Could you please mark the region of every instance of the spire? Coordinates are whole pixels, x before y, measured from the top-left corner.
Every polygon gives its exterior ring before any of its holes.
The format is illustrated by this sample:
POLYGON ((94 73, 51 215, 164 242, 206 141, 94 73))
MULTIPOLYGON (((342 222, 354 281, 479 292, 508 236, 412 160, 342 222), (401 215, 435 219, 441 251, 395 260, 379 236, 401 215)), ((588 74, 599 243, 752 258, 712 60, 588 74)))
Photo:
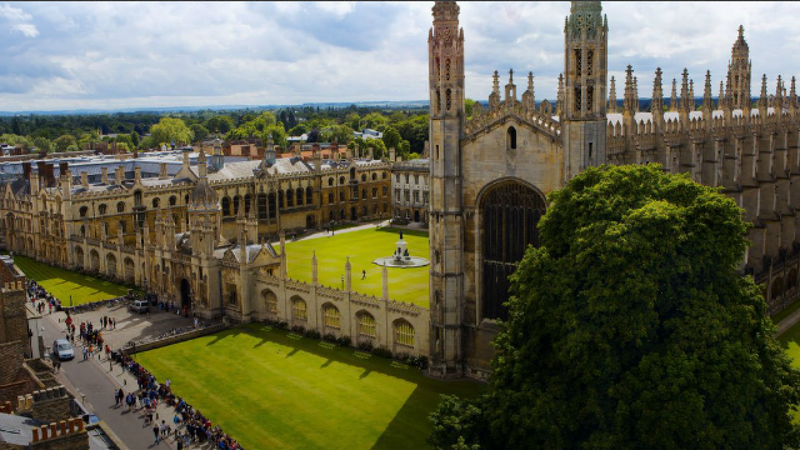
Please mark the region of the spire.
POLYGON ((535 101, 534 78, 532 72, 529 72, 528 76, 528 80, 527 89, 523 94, 522 101, 526 109, 530 111, 535 110, 535 101))
POLYGON ((695 98, 694 84, 693 80, 689 80, 689 93, 690 107, 690 111, 693 111, 695 108, 695 98))
POLYGON ((704 92, 703 109, 707 111, 711 111, 714 109, 714 105, 712 95, 712 90, 711 77, 710 70, 707 70, 705 82, 704 92))
POLYGON ((616 113, 617 103, 616 98, 616 94, 615 79, 613 75, 610 80, 609 100, 607 108, 609 113, 616 113))
POLYGON ((564 82, 564 78, 563 74, 559 74, 558 83, 557 99, 556 110, 556 116, 562 117, 564 113, 565 101, 564 82))
POLYGON ((660 67, 656 69, 651 103, 651 113, 660 115, 663 114, 663 103, 662 80, 662 71, 660 67))
POLYGON ((765 112, 768 107, 767 81, 767 77, 765 73, 762 77, 762 81, 761 92, 759 100, 759 109, 763 109, 765 112))
POLYGON ((494 93, 499 96, 500 92, 499 78, 499 74, 497 70, 495 70, 493 76, 493 93, 494 93))
POLYGON ((680 110, 686 112, 691 111, 690 104, 689 94, 689 89, 688 70, 685 68, 682 75, 682 79, 680 103, 680 110))
POLYGON ((623 113, 627 113, 632 115, 636 113, 635 99, 633 79, 633 70, 631 65, 628 65, 626 71, 625 90, 624 94, 623 109, 623 113))
POLYGON ((676 79, 673 78, 672 83, 670 103, 670 107, 669 108, 671 112, 674 112, 678 110, 677 85, 676 80, 676 79))
POLYGON ((796 80, 795 76, 792 76, 791 80, 790 85, 789 97, 792 105, 794 106, 797 102, 796 84, 796 80))
POLYGON ((634 104, 634 110, 635 112, 639 112, 639 97, 638 84, 638 80, 636 76, 634 76, 633 78, 633 82, 634 104))
POLYGON ((720 84, 719 91, 717 106, 719 110, 723 108, 725 104, 724 93, 724 84, 722 80, 720 80, 720 84))

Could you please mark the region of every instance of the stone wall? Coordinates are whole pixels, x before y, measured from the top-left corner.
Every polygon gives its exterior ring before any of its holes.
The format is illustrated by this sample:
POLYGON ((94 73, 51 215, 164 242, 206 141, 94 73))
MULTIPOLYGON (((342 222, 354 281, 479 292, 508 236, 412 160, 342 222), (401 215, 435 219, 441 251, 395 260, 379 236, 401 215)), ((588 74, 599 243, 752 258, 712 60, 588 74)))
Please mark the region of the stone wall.
POLYGON ((49 388, 44 390, 36 391, 32 393, 33 400, 31 414, 32 418, 44 422, 49 422, 65 418, 70 416, 70 403, 73 400, 62 384, 61 386, 49 388))
POLYGON ((33 429, 33 439, 29 447, 32 450, 90 450, 89 442, 84 423, 81 419, 71 419, 53 422, 48 426, 42 426, 38 429, 33 429))
POLYGON ((18 340, 10 342, 0 343, 0 386, 17 381, 17 377, 24 360, 23 355, 23 342, 18 340))

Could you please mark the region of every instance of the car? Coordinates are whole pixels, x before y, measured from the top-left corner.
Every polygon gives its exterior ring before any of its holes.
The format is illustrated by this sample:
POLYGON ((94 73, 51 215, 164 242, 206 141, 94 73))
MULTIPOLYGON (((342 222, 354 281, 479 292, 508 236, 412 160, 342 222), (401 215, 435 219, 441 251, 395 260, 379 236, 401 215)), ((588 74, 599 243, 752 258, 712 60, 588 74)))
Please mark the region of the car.
POLYGON ((150 311, 150 306, 148 301, 142 300, 136 300, 129 306, 130 310, 142 314, 146 313, 150 311))
POLYGON ((73 348, 69 341, 65 339, 59 339, 53 342, 53 352, 57 357, 59 361, 70 360, 75 357, 75 353, 73 348))

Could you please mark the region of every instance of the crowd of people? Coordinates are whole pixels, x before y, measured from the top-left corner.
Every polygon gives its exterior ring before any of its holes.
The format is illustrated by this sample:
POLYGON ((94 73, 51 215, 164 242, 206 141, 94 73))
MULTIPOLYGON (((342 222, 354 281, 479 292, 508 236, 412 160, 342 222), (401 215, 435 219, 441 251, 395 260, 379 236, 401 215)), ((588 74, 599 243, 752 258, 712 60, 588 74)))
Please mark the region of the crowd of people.
POLYGON ((186 449, 193 445, 212 444, 216 450, 243 450, 237 441, 223 432, 219 425, 215 425, 199 411, 174 394, 169 378, 163 383, 158 383, 157 378, 129 356, 125 355, 121 359, 123 371, 127 371, 137 379, 138 390, 125 395, 121 389, 115 393, 115 400, 117 405, 126 407, 130 410, 140 410, 147 426, 152 426, 155 440, 154 444, 158 445, 161 440, 172 437, 178 450, 186 449), (174 415, 171 426, 163 418, 160 423, 153 418, 157 407, 161 402, 174 408, 174 415), (183 430, 179 429, 183 424, 183 430))
POLYGON ((26 288, 28 297, 33 304, 35 308, 40 314, 44 314, 46 310, 51 313, 60 307, 60 301, 48 292, 35 281, 31 279, 26 279, 26 288))

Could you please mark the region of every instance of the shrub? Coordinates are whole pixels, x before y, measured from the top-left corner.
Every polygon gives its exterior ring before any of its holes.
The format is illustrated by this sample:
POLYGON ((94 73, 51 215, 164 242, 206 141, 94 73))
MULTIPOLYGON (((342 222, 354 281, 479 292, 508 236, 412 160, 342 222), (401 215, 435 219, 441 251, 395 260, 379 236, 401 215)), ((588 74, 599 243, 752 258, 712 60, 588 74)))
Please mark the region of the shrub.
POLYGON ((307 330, 304 335, 309 338, 314 339, 320 339, 321 335, 317 330, 309 329, 311 330, 307 330))
POLYGON ((331 342, 335 342, 337 340, 335 335, 331 333, 328 333, 323 336, 323 340, 331 342))
POLYGON ((349 337, 345 336, 344 336, 337 339, 336 338, 336 343, 341 346, 350 346, 351 344, 351 340, 349 337))
POLYGON ((391 351, 385 348, 381 347, 377 347, 372 350, 372 354, 376 356, 385 358, 390 359, 391 359, 393 355, 391 351))
POLYGON ((357 347, 362 350, 370 352, 373 350, 373 344, 371 340, 369 340, 359 341, 357 347))
POLYGON ((305 329, 304 327, 299 325, 296 325, 291 327, 291 331, 292 331, 298 334, 303 335, 305 334, 305 329))

